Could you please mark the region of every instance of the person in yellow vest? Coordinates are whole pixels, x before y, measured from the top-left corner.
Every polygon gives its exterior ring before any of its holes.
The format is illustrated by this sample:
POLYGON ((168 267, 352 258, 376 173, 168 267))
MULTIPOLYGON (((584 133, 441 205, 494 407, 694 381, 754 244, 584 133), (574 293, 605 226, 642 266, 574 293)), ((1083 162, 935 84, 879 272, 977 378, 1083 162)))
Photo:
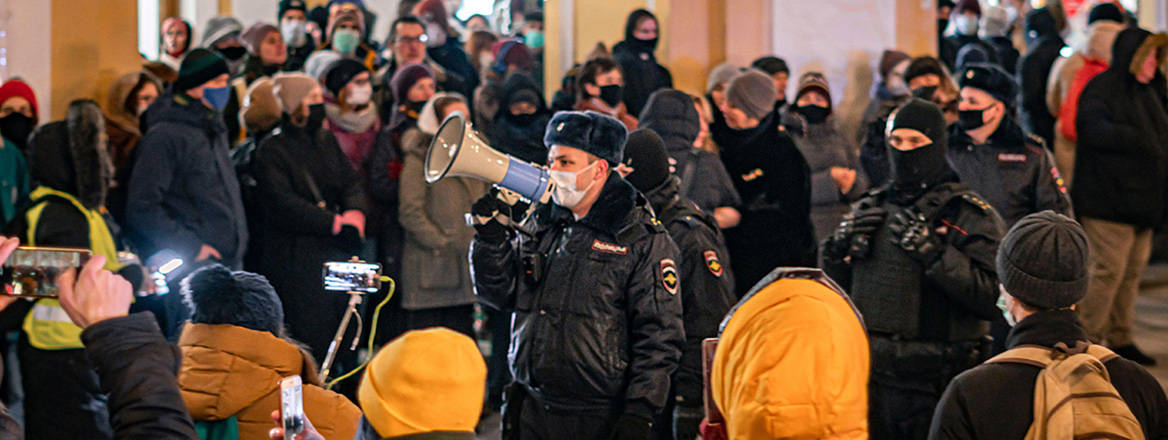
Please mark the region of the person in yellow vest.
MULTIPOLYGON (((32 178, 39 184, 29 196, 30 202, 7 228, 26 245, 83 248, 105 257, 105 269, 117 272, 137 288, 141 284, 144 273, 140 266, 119 264, 115 239, 104 206, 113 167, 108 153, 101 109, 92 100, 77 100, 70 104, 65 120, 52 122, 39 128, 30 139, 29 152, 32 178)), ((106 399, 101 392, 96 374, 85 356, 80 336, 82 329, 73 324, 56 299, 41 299, 34 302, 23 301, 3 311, 6 317, 23 316, 18 352, 25 396, 25 437, 41 439, 66 438, 112 438, 106 399)))

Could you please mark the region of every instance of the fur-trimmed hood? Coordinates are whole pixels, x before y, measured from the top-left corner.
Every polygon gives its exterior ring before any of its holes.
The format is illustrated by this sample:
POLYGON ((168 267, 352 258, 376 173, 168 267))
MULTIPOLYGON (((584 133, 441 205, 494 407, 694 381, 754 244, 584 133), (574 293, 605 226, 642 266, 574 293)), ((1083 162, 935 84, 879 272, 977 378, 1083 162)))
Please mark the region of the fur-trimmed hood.
POLYGON ((1119 32, 1126 28, 1123 24, 1110 21, 1098 21, 1090 26, 1087 31, 1086 39, 1075 47, 1076 51, 1090 58, 1099 59, 1109 64, 1111 62, 1113 45, 1119 32))
POLYGON ((108 152, 104 118, 98 105, 93 100, 83 99, 70 102, 65 121, 54 121, 38 128, 30 138, 29 154, 31 174, 34 182, 75 196, 86 208, 96 209, 104 205, 109 185, 113 175, 113 164, 108 152))
POLYGON ((1157 58, 1156 62, 1157 66, 1162 66, 1168 54, 1168 34, 1155 34, 1139 28, 1129 28, 1120 32, 1116 37, 1112 52, 1112 61, 1110 69, 1122 70, 1134 76, 1141 70, 1144 61, 1151 53, 1156 53, 1157 58))

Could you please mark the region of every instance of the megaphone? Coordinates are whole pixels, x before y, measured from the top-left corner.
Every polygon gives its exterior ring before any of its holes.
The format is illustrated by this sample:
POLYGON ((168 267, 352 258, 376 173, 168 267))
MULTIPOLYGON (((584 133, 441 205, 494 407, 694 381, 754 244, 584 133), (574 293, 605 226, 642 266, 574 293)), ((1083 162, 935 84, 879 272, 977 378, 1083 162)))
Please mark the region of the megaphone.
POLYGON ((461 114, 456 112, 451 114, 440 126, 429 147, 425 161, 425 180, 430 184, 447 177, 469 177, 486 181, 512 191, 531 202, 549 203, 552 191, 552 184, 547 171, 542 167, 528 163, 493 149, 461 114))

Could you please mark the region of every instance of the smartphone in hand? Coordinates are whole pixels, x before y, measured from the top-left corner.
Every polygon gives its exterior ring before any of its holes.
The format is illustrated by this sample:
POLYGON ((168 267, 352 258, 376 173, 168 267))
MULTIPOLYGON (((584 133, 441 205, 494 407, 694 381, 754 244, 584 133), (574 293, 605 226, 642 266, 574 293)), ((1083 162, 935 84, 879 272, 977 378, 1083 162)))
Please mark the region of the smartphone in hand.
POLYGON ((290 376, 281 380, 280 384, 281 396, 281 407, 282 423, 285 439, 291 439, 305 430, 305 418, 303 410, 302 389, 302 381, 300 376, 290 376))
POLYGON ((86 249, 27 246, 20 246, 3 263, 2 281, 3 287, 2 293, 6 295, 35 298, 56 298, 58 294, 57 277, 70 268, 80 270, 92 253, 86 249))

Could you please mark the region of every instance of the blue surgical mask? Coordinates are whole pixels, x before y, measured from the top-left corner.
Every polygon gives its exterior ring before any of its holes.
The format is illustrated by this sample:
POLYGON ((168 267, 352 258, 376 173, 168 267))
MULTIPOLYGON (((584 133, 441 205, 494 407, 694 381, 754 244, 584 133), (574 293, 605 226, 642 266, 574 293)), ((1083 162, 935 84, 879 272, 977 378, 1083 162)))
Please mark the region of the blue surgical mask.
POLYGON ((998 299, 996 305, 1002 312, 1004 318, 1009 326, 1013 327, 1017 325, 1017 323, 1013 315, 1009 312, 1009 308, 1006 302, 1005 295, 1000 294, 998 299))
POLYGON ((359 44, 360 36, 358 31, 350 29, 341 29, 335 31, 332 38, 333 45, 332 49, 341 54, 350 54, 354 53, 359 44))
POLYGON ((211 107, 218 111, 222 111, 225 107, 230 97, 230 88, 227 86, 214 88, 210 87, 205 87, 203 90, 203 99, 212 106, 211 107))

